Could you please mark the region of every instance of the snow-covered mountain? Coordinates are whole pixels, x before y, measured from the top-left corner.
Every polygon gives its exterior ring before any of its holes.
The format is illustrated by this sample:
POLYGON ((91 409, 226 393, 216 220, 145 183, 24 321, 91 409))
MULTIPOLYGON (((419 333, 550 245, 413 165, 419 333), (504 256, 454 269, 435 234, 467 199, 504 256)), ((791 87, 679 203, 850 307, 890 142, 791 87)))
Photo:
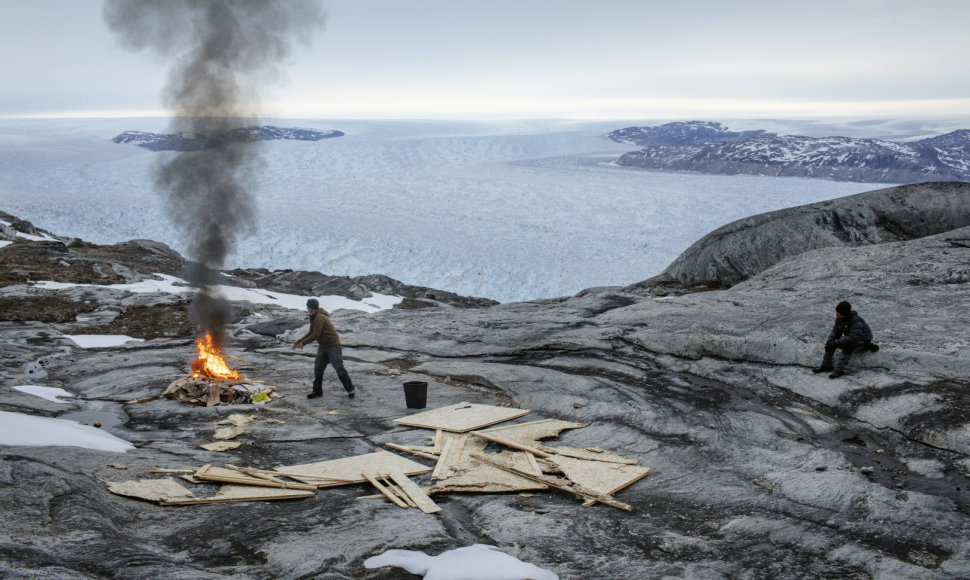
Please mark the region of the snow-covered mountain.
POLYGON ((691 121, 670 123, 658 126, 642 127, 629 127, 611 132, 607 136, 616 142, 627 143, 644 147, 661 146, 679 146, 706 143, 728 143, 759 136, 775 136, 775 133, 769 133, 763 130, 756 130, 737 132, 731 131, 718 122, 691 121))
POLYGON ((616 161, 620 165, 662 170, 690 171, 723 175, 755 175, 817 178, 838 181, 881 183, 906 183, 926 181, 956 181, 970 179, 970 130, 963 129, 935 137, 906 142, 845 137, 813 137, 775 134, 753 131, 738 133, 729 131, 718 123, 671 123, 654 127, 631 127, 610 133, 608 137, 616 141, 644 145, 644 149, 626 153, 616 161))
POLYGON ((314 141, 343 136, 343 132, 336 130, 324 131, 300 128, 284 128, 273 126, 250 126, 252 127, 238 128, 216 138, 196 133, 183 133, 165 134, 137 131, 126 131, 114 137, 113 142, 121 144, 133 144, 154 151, 195 151, 212 148, 223 142, 249 142, 269 140, 289 140, 314 141))

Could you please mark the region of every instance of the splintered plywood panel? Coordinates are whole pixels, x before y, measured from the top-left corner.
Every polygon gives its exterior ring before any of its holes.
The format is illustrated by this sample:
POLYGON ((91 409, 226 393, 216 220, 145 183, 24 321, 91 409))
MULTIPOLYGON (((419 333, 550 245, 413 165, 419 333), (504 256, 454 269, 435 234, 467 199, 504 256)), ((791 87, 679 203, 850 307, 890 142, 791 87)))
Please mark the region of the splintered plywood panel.
POLYGON ((567 479, 583 487, 604 495, 611 495, 649 474, 649 468, 643 466, 593 461, 562 456, 553 456, 548 459, 559 468, 567 479))
POLYGON ((558 436, 561 431, 568 429, 584 428, 588 425, 554 419, 543 419, 530 422, 497 427, 481 430, 480 433, 487 434, 508 441, 528 446, 543 439, 558 436))
POLYGON ((273 477, 259 474, 249 474, 236 469, 229 469, 205 465, 193 474, 195 479, 203 481, 210 481, 250 486, 269 487, 308 490, 314 486, 283 481, 273 477))
POLYGON ((147 479, 118 482, 105 482, 108 490, 116 494, 152 501, 161 502, 167 500, 187 499, 195 497, 193 493, 169 477, 161 479, 147 479))
POLYGON ((423 412, 394 420, 393 422, 403 425, 454 432, 463 433, 526 415, 532 411, 526 410, 462 402, 457 404, 423 412))
POLYGON ((638 465, 638 460, 628 458, 614 452, 597 448, 548 447, 546 446, 539 446, 543 452, 575 458, 612 463, 632 465, 638 465))
POLYGON ((440 512, 441 508, 419 487, 404 475, 396 473, 391 473, 390 476, 416 505, 419 509, 428 514, 440 512))
MULTIPOLYGON (((480 460, 474 456, 484 453, 487 440, 472 437, 466 440, 460 456, 456 458, 440 471, 441 478, 431 489, 431 493, 440 492, 504 492, 548 489, 546 485, 517 475, 480 460)), ((516 452, 504 452, 499 454, 488 454, 489 458, 496 462, 536 475, 542 474, 529 454, 516 452)))
POLYGON ((168 500, 159 502, 163 505, 189 505, 211 503, 239 502, 248 501, 262 501, 309 498, 314 496, 314 491, 307 491, 260 487, 245 485, 223 485, 215 495, 203 498, 179 499, 168 500))
POLYGON ((430 472, 431 468, 404 457, 383 450, 379 450, 373 453, 321 462, 286 466, 274 468, 277 474, 320 487, 325 487, 368 482, 362 473, 387 473, 391 472, 412 475, 430 472))

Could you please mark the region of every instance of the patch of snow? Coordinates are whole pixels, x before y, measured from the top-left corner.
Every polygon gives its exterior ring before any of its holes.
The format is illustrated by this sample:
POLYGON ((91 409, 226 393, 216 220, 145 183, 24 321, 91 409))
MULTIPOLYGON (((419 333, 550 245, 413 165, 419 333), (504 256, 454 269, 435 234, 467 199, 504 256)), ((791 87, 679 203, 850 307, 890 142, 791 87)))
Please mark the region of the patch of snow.
POLYGON ((558 574, 521 561, 500 551, 496 547, 482 544, 470 546, 447 551, 435 556, 429 556, 421 551, 415 551, 392 549, 364 561, 364 566, 369 569, 385 566, 394 566, 403 568, 412 574, 423 575, 424 580, 558 580, 558 574))
MULTIPOLYGON (((76 287, 98 287, 137 293, 160 292, 174 294, 193 293, 197 290, 190 286, 186 281, 171 275, 156 273, 158 279, 141 281, 135 283, 104 285, 63 283, 50 281, 39 281, 34 283, 34 287, 51 290, 58 290, 76 287)), ((296 310, 305 310, 307 296, 289 294, 259 289, 242 288, 231 286, 220 285, 213 288, 215 292, 228 300, 241 301, 263 304, 273 304, 296 310)), ((331 312, 340 309, 361 310, 370 313, 391 308, 402 301, 401 297, 374 293, 373 295, 359 301, 340 296, 328 296, 318 297, 322 307, 331 312)))
POLYGON ((39 397, 55 403, 69 403, 69 401, 60 400, 60 397, 77 397, 74 394, 60 388, 35 385, 21 385, 11 387, 12 389, 39 397))
POLYGON ((135 447, 132 444, 100 429, 68 420, 33 416, 12 412, 0 411, 0 445, 45 447, 52 446, 69 446, 114 452, 124 452, 135 447))
POLYGON ((89 335, 84 334, 80 335, 62 335, 77 344, 80 348, 108 348, 122 345, 130 341, 143 342, 145 339, 134 338, 124 335, 89 335))
POLYGON ((4 240, 0 240, 0 248, 11 244, 14 242, 4 240))

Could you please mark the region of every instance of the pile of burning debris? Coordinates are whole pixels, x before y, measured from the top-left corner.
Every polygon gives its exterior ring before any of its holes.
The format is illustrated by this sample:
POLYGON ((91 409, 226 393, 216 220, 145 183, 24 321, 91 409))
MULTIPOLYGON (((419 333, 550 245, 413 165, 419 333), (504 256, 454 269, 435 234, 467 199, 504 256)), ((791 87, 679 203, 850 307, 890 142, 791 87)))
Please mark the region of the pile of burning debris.
POLYGON ((209 333, 195 340, 198 357, 192 364, 192 373, 172 382, 162 394, 166 397, 176 399, 189 406, 211 406, 223 404, 241 404, 267 402, 275 395, 274 389, 258 381, 248 379, 241 373, 229 367, 224 359, 225 355, 209 333))

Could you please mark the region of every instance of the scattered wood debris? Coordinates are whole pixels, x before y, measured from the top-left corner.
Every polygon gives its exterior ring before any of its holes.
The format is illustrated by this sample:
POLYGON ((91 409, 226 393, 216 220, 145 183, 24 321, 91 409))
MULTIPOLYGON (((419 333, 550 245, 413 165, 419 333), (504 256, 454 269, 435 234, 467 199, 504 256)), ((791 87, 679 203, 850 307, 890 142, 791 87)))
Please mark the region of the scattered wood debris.
POLYGON ((271 399, 275 394, 273 388, 245 378, 237 379, 213 379, 201 377, 194 378, 189 376, 178 379, 172 382, 162 394, 164 397, 176 399, 189 406, 213 406, 223 404, 247 404, 271 399))
MULTIPOLYGON (((583 428, 588 425, 554 419, 546 419, 479 430, 477 425, 494 419, 510 409, 460 403, 393 421, 400 424, 437 429, 430 446, 387 444, 390 448, 428 458, 436 458, 436 465, 432 473, 434 484, 428 491, 433 494, 447 492, 497 492, 542 490, 552 487, 578 495, 585 500, 584 506, 602 503, 631 511, 633 507, 613 499, 612 495, 646 476, 650 470, 635 460, 597 447, 583 448, 546 446, 540 443, 541 439, 558 436, 563 430, 583 428), (511 449, 495 453, 485 452, 490 442, 511 449), (464 416, 462 412, 475 408, 475 413, 464 416), (545 472, 562 474, 563 477, 553 477, 545 472)), ((529 411, 509 414, 519 417, 529 411)))
MULTIPOLYGON (((387 447, 435 461, 434 468, 383 450, 356 456, 312 463, 282 466, 269 470, 233 466, 217 467, 207 464, 198 469, 151 469, 151 473, 177 474, 192 484, 222 484, 216 494, 199 496, 168 477, 161 479, 106 483, 113 493, 157 502, 162 505, 186 505, 221 502, 311 498, 317 488, 369 483, 381 493, 357 499, 384 498, 403 508, 416 508, 430 514, 442 511, 429 495, 447 492, 519 492, 524 497, 531 497, 533 491, 555 488, 577 495, 584 500, 584 507, 601 503, 629 511, 636 508, 613 498, 614 494, 649 474, 650 470, 633 459, 597 447, 581 448, 544 446, 539 440, 557 436, 565 429, 578 429, 588 425, 552 419, 546 419, 486 429, 482 427, 523 416, 532 411, 466 403, 461 403, 394 420, 398 424, 434 429, 435 434, 426 446, 388 443, 387 447), (434 486, 421 488, 407 477, 430 472, 434 486), (508 448, 497 452, 486 452, 492 443, 508 448)), ((239 443, 224 441, 240 434, 256 417, 252 415, 233 414, 216 424, 228 426, 219 438, 223 440, 202 447, 212 450, 235 448, 239 443)))
POLYGON ((227 427, 217 428, 213 436, 216 440, 227 440, 235 438, 244 432, 249 424, 256 420, 257 416, 254 414, 239 414, 233 413, 226 418, 215 423, 218 426, 229 426, 227 427))

